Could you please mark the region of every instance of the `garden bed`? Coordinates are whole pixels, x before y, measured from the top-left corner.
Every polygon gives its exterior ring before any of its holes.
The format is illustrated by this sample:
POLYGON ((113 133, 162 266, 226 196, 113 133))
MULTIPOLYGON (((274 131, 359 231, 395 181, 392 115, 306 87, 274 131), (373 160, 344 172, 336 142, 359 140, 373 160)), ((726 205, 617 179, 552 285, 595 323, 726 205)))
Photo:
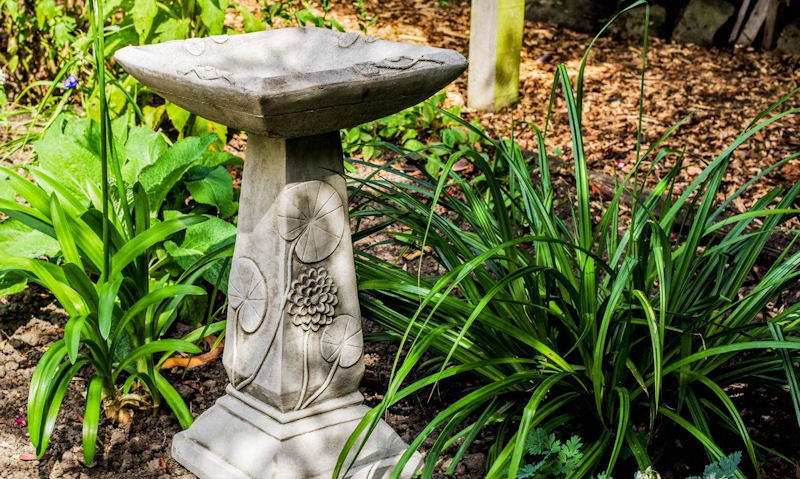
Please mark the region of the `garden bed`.
MULTIPOLYGON (((43 289, 30 286, 25 292, 0 300, 0 325, 4 336, 0 344, 0 472, 11 479, 35 477, 68 478, 185 478, 194 477, 169 457, 172 436, 181 428, 169 411, 138 410, 127 425, 101 424, 97 466, 83 467, 80 440, 85 377, 76 379, 67 394, 46 458, 35 460, 25 427, 27 391, 33 369, 42 352, 61 334, 66 318, 43 289)), ((734 139, 744 126, 760 111, 782 95, 800 86, 798 59, 772 52, 714 50, 653 40, 646 79, 645 142, 653 141, 689 112, 697 112, 669 146, 703 153, 687 156, 687 166, 680 178, 684 186, 700 173, 700 168, 734 139)), ((635 44, 601 40, 588 68, 585 122, 587 153, 593 171, 608 178, 628 170, 635 160, 636 114, 641 49, 635 44)), ((521 101, 513 107, 498 114, 465 113, 468 119, 476 118, 494 134, 508 134, 513 120, 543 124, 555 66, 564 62, 574 72, 591 37, 542 24, 526 24, 521 71, 521 101)), ((369 10, 380 15, 370 34, 396 40, 417 42, 467 51, 469 2, 452 0, 447 8, 432 6, 437 2, 405 1, 365 2, 369 10)), ((778 398, 744 384, 732 394, 755 439, 788 455, 797 463, 800 458, 800 435, 788 398, 778 398)), ((755 174, 800 147, 800 122, 793 116, 770 127, 737 152, 722 190, 729 194, 755 174)), ((415 395, 391 409, 386 421, 409 442, 441 407, 458 395, 460 387, 444 383, 432 394, 415 395)), ((220 359, 185 373, 177 368, 167 376, 197 415, 223 394, 227 379, 220 359)), ((380 343, 368 343, 365 352, 367 371, 361 390, 368 405, 382 398, 395 349, 380 343)), ((553 179, 562 192, 571 191, 569 130, 563 105, 557 103, 548 145, 560 152, 561 164, 553 179)), ((673 449, 681 460, 659 466, 663 478, 688 476, 687 465, 696 473, 697 447, 677 441, 673 449)), ((481 478, 486 450, 479 440, 457 469, 455 477, 481 478)), ((794 160, 768 176, 762 186, 788 186, 800 180, 800 163, 794 160)), ((764 466, 765 477, 778 479, 800 474, 800 469, 771 457, 764 466)), ((332 14, 350 30, 357 29, 356 11, 347 2, 334 8, 332 14)), ((448 89, 448 105, 466 103, 466 81, 464 76, 448 89)), ((516 129, 516 138, 527 150, 535 149, 531 130, 523 125, 516 129)), ((733 205, 742 212, 767 190, 761 189, 733 205)), ((242 137, 238 135, 228 143, 229 151, 242 155, 242 137)), ((591 190, 597 201, 606 199, 599 183, 591 190)), ((656 169, 655 176, 666 172, 667 164, 656 169)), ((236 25, 236 15, 230 14, 229 24, 236 25)), ((416 267, 412 257, 406 257, 410 268, 416 267)), ((437 478, 448 465, 444 459, 437 478)), ((389 250, 384 252, 386 259, 394 259, 389 250)), ((433 445, 426 441, 423 452, 433 445)))

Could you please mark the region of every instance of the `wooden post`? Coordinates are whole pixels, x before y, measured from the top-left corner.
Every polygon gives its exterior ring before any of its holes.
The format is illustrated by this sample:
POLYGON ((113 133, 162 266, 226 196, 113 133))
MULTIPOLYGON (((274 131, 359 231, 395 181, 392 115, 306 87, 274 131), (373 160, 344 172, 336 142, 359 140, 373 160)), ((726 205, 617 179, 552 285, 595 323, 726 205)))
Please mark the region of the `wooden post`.
POLYGON ((468 87, 468 105, 472 108, 485 111, 497 111, 513 103, 518 99, 520 54, 524 22, 525 0, 472 0, 468 87))

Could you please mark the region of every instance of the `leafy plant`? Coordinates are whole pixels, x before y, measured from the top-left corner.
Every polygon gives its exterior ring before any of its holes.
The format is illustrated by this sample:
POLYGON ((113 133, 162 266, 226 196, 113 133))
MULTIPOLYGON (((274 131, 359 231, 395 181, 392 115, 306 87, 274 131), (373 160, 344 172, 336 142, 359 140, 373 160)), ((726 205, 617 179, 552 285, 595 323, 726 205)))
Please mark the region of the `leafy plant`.
POLYGON ((304 26, 308 25, 323 28, 334 29, 342 32, 345 31, 344 27, 336 20, 328 15, 333 6, 330 0, 319 0, 319 8, 322 12, 321 16, 314 13, 314 2, 311 0, 265 0, 265 7, 261 10, 265 15, 265 22, 272 27, 277 25, 277 20, 292 25, 304 26))
POLYGON ((436 160, 425 164, 431 174, 437 174, 441 163, 441 157, 451 149, 464 150, 474 147, 482 142, 482 134, 486 133, 476 120, 470 124, 470 128, 464 128, 451 117, 460 115, 460 106, 456 105, 448 109, 445 114, 440 111, 446 97, 446 92, 442 91, 423 102, 389 116, 342 131, 343 151, 348 154, 359 153, 366 162, 376 156, 385 143, 396 145, 411 151, 424 150, 436 160), (444 149, 438 149, 443 145, 444 149))
MULTIPOLYGON (((114 133, 113 147, 124 185, 140 184, 148 199, 149 215, 154 218, 172 219, 188 213, 212 215, 210 221, 188 227, 186 234, 193 253, 177 252, 176 237, 166 243, 158 242, 152 247, 156 257, 175 260, 172 277, 177 277, 198 258, 235 234, 235 226, 219 218, 230 218, 238 208, 232 179, 225 166, 240 163, 240 159, 227 153, 210 151, 208 147, 216 141, 215 134, 187 138, 169 145, 163 134, 132 125, 129 116, 123 116, 111 122, 114 133)), ((37 163, 23 168, 46 193, 63 190, 74 200, 75 208, 67 214, 80 216, 99 195, 96 185, 102 181, 99 124, 90 119, 61 114, 34 145, 37 163)), ((58 258, 61 254, 58 242, 46 233, 11 217, 0 222, 0 252, 10 256, 58 258)), ((0 180, 0 198, 14 202, 14 192, 11 182, 0 180)), ((18 292, 25 284, 25 278, 15 275, 17 283, 7 285, 9 293, 18 292)), ((205 271, 209 286, 215 284, 219 270, 218 266, 205 271)), ((170 262, 161 261, 161 271, 170 271, 170 262)))
POLYGON ((724 456, 716 438, 729 432, 739 439, 751 462, 757 466, 759 444, 753 441, 725 386, 744 380, 799 396, 793 363, 797 360, 800 305, 781 302, 800 280, 800 252, 792 252, 800 233, 785 226, 799 214, 800 184, 771 190, 745 212, 726 217, 728 205, 773 170, 800 156, 798 152, 765 169, 723 200, 720 192, 733 152, 752 136, 800 109, 779 110, 797 91, 785 96, 760 115, 686 187, 675 187, 686 151, 661 147, 681 123, 645 149, 637 139, 635 168, 619 182, 612 200, 598 206, 590 196, 582 121, 584 70, 591 43, 573 85, 564 66, 556 71, 550 105, 560 89, 571 130, 576 196, 556 209, 559 192, 552 183, 544 130, 531 125, 539 144, 532 166, 513 140, 496 141, 454 116, 450 117, 491 145, 487 152, 450 149, 437 177, 426 171, 413 176, 389 163, 364 179, 356 179, 358 204, 351 217, 368 226, 354 235, 354 241, 381 231, 401 254, 411 249, 423 252, 418 264, 432 273, 413 272, 360 250, 356 255, 362 310, 401 344, 385 398, 366 415, 344 446, 336 474, 348 469, 347 453, 360 445, 390 405, 448 378, 467 376, 474 385, 438 414, 414 439, 394 470, 394 478, 424 441, 436 437, 426 457, 422 477, 431 477, 441 452, 452 445, 456 464, 483 430, 491 428, 487 478, 518 477, 531 429, 565 429, 588 441, 581 463, 568 477, 576 478, 603 471, 613 474, 621 458, 632 458, 643 471, 663 452, 664 438, 694 439, 713 460, 724 456), (767 260, 761 255, 769 238, 779 231, 790 233, 792 241, 775 260, 767 260), (675 163, 651 191, 644 191, 644 180, 667 159, 675 163), (467 177, 451 168, 460 158, 472 163, 476 175, 467 177), (629 208, 622 203, 626 191, 633 200, 629 208), (407 384, 413 371, 419 376, 407 384))
POLYGON ((556 479, 565 477, 569 473, 577 469, 583 457, 581 438, 573 436, 563 443, 553 434, 539 428, 531 431, 525 443, 525 460, 533 460, 519 469, 518 477, 526 479, 537 477, 544 477, 556 479))
POLYGON ((742 455, 740 451, 737 451, 729 455, 722 457, 708 465, 704 470, 702 477, 698 476, 692 476, 687 479, 734 479, 742 455))
MULTIPOLYGON (((8 33, 9 56, 0 60, 13 75, 15 89, 12 102, 7 105, 0 118, 23 132, 19 137, 1 146, 7 156, 30 144, 65 111, 74 111, 74 106, 80 103, 80 110, 96 120, 100 117, 100 93, 97 89, 96 74, 90 50, 94 43, 90 30, 89 9, 77 8, 77 4, 68 10, 51 0, 35 3, 35 12, 29 12, 29 7, 20 8, 15 0, 0 3, 0 21, 6 18, 1 28, 8 33), (18 68, 19 49, 25 49, 32 65, 26 69, 18 68), (45 79, 33 81, 34 76, 45 79), (39 40, 42 48, 35 48, 39 40)), ((124 72, 115 77, 112 56, 117 49, 133 44, 158 42, 226 33, 225 13, 230 4, 229 0, 168 1, 144 0, 113 0, 105 3, 101 17, 110 24, 103 31, 104 94, 113 117, 132 112, 142 124, 157 129, 163 118, 167 118, 178 131, 179 137, 214 132, 221 138, 216 149, 221 150, 225 143, 227 130, 224 126, 198 118, 173 104, 153 103, 153 94, 124 72)), ((235 5, 244 18, 244 31, 264 30, 264 25, 243 6, 235 5)))
POLYGON ((28 400, 28 429, 38 457, 45 453, 66 391, 76 373, 90 365, 82 434, 84 457, 88 464, 93 463, 101 406, 113 412, 129 401, 133 384, 141 384, 149 393, 155 408, 165 401, 185 428, 192 422, 192 415, 180 396, 159 371, 159 365, 174 352, 200 353, 194 342, 223 329, 223 322, 209 323, 217 313, 213 301, 219 276, 209 303, 206 326, 180 339, 165 338, 184 297, 205 295, 205 290, 193 283, 218 259, 232 254, 230 241, 205 255, 174 280, 164 268, 167 262, 157 258, 154 247, 207 218, 201 215, 164 215, 163 220, 154 215, 182 174, 196 164, 196 157, 203 157, 211 139, 191 138, 168 148, 149 133, 132 129, 132 135, 115 136, 105 96, 104 43, 101 1, 91 2, 95 67, 98 71, 100 116, 96 131, 91 121, 67 123, 62 128, 80 131, 57 152, 46 153, 51 145, 46 135, 39 144, 40 167, 30 169, 34 183, 6 167, 0 169, 7 183, 25 203, 6 198, 0 200, 0 209, 10 218, 57 241, 62 260, 58 263, 27 257, 3 256, 0 260, 0 271, 36 282, 49 289, 69 316, 62 338, 49 347, 36 365, 28 400), (48 166, 48 154, 62 163, 48 166))

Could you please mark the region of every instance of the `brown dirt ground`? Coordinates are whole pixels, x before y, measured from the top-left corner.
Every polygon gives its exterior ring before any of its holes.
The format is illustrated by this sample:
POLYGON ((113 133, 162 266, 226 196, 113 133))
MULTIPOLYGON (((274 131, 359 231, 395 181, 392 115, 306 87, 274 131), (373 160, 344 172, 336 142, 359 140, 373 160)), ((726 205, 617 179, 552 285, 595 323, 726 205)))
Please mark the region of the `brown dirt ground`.
MULTIPOLYGON (((48 454, 42 461, 27 460, 33 452, 25 427, 27 388, 36 360, 62 332, 65 317, 42 288, 30 287, 25 292, 0 300, 0 479, 34 478, 194 478, 169 456, 171 439, 180 427, 168 412, 138 411, 131 423, 121 426, 101 423, 98 464, 91 469, 83 465, 80 441, 83 379, 77 378, 68 392, 48 454)), ((756 113, 800 85, 800 59, 773 52, 709 49, 654 40, 650 47, 645 103, 645 143, 651 142, 686 114, 695 111, 694 117, 668 145, 690 152, 682 179, 684 185, 699 173, 699 167, 725 148, 756 113)), ((601 39, 587 69, 585 140, 590 167, 613 176, 620 162, 624 173, 634 160, 641 46, 601 39)), ((496 115, 464 111, 468 118, 476 117, 495 134, 509 134, 512 122, 529 121, 542 125, 555 66, 564 62, 573 73, 591 37, 540 23, 526 23, 521 68, 521 101, 496 115)), ((468 49, 469 1, 451 0, 448 7, 437 7, 432 0, 365 0, 368 11, 381 13, 369 33, 386 38, 452 48, 466 53, 468 49)), ((761 169, 798 150, 800 143, 800 121, 796 118, 777 122, 736 153, 724 189, 728 193, 761 169)), ((793 458, 800 457, 800 442, 787 400, 744 388, 735 397, 756 438, 770 445, 795 444, 793 458)), ((170 376, 195 413, 202 413, 223 391, 227 380, 220 360, 186 372, 176 371, 170 376)), ((411 440, 459 388, 443 386, 430 402, 427 397, 413 397, 392 410, 387 421, 407 440, 411 440)), ((369 405, 380 400, 395 350, 379 343, 367 343, 365 353, 367 372, 361 389, 369 405)), ((548 147, 561 149, 565 163, 570 160, 571 147, 563 103, 557 102, 548 147)), ((481 478, 484 456, 480 442, 457 470, 456 478, 481 478)), ((788 186, 800 180, 800 162, 794 161, 767 177, 766 186, 788 186)), ((350 30, 358 30, 355 9, 347 2, 336 2, 332 15, 350 30)), ((768 478, 800 477, 800 470, 772 461, 767 466, 768 478)), ((466 103, 466 75, 447 89, 450 104, 466 103)), ((515 134, 524 148, 533 149, 531 129, 520 125, 515 134)), ((744 198, 736 207, 742 210, 764 192, 763 188, 744 198)), ((232 151, 242 153, 243 138, 238 134, 229 146, 232 151)), ((555 175, 566 183, 571 173, 566 166, 555 175)), ((233 26, 241 21, 232 12, 228 22, 233 26)), ((258 9, 254 0, 245 0, 254 12, 258 9)), ((656 176, 664 171, 669 164, 656 169, 656 176)), ((670 476, 683 477, 677 470, 670 476)))

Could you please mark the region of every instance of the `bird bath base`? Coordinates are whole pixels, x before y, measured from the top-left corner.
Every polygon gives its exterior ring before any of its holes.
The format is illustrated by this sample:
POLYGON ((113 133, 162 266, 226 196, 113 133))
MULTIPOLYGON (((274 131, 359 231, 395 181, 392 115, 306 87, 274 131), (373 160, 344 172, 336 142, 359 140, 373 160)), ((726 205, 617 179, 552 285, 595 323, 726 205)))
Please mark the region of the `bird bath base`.
MULTIPOLYGON (((215 405, 198 418, 191 428, 174 436, 172 452, 173 457, 202 479, 241 479, 264 478, 299 479, 330 479, 343 444, 369 409, 361 404, 362 400, 360 393, 352 395, 350 404, 324 412, 308 410, 306 415, 288 422, 282 422, 286 417, 267 405, 252 400, 229 386, 228 393, 217 401, 215 405)), ((345 477, 355 479, 375 479, 387 477, 407 447, 400 437, 382 420, 367 442, 358 459, 345 477)), ((400 477, 409 479, 419 466, 421 460, 417 457, 410 461, 400 477)))

